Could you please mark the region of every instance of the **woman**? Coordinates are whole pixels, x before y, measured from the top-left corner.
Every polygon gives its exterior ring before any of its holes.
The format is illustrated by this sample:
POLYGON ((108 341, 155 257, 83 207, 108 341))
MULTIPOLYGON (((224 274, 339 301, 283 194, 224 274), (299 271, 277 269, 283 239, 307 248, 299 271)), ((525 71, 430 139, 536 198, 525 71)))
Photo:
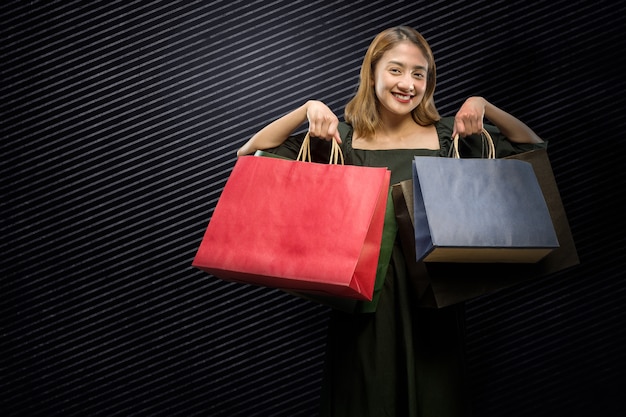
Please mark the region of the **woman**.
MULTIPOLYGON (((322 102, 310 101, 261 129, 237 153, 242 156, 263 149, 295 159, 305 134, 289 136, 307 120, 311 137, 320 139, 312 142, 314 157, 317 162, 326 161, 329 141, 335 140, 341 144, 346 163, 363 166, 388 167, 391 171, 391 185, 410 178, 413 155, 448 157, 454 135, 464 137, 462 154, 467 157, 480 157, 482 150, 480 132, 484 126, 491 134, 499 157, 547 146, 528 126, 481 97, 468 97, 454 117, 440 117, 433 100, 436 81, 436 69, 433 54, 426 40, 413 28, 402 26, 388 29, 377 35, 368 48, 361 68, 359 88, 345 109, 345 124, 322 102), (491 121, 490 125, 483 125, 484 117, 491 121)), ((398 242, 394 247, 378 304, 374 312, 354 314, 333 310, 329 324, 321 412, 322 416, 469 416, 469 399, 464 375, 463 306, 459 305, 433 310, 417 308, 409 284, 403 255, 398 242)), ((350 213, 337 213, 346 217, 350 213)))

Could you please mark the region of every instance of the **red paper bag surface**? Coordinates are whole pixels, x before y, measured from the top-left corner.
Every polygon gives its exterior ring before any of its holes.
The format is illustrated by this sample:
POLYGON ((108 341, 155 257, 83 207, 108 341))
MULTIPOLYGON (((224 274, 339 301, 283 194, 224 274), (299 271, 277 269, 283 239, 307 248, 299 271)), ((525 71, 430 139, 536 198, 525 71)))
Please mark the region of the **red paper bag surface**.
POLYGON ((315 163, 249 156, 243 156, 238 159, 220 197, 192 265, 221 279, 290 290, 306 291, 356 299, 371 300, 379 255, 389 185, 390 173, 387 169, 315 163))

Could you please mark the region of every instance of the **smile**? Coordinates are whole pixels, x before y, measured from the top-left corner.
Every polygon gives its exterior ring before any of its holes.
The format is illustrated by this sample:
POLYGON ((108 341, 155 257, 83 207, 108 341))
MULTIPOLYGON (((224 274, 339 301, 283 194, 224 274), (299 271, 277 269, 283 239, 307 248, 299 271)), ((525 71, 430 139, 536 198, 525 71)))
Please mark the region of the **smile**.
POLYGON ((402 101, 409 101, 414 97, 411 95, 406 95, 397 93, 393 93, 392 92, 393 96, 402 101))

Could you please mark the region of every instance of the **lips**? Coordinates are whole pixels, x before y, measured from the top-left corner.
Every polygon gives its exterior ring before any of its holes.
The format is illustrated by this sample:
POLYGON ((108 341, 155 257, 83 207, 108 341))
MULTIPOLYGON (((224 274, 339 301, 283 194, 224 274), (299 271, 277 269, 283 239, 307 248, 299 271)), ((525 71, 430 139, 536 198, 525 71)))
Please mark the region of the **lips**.
POLYGON ((393 93, 392 94, 392 95, 401 101, 409 102, 414 96, 409 94, 393 93))

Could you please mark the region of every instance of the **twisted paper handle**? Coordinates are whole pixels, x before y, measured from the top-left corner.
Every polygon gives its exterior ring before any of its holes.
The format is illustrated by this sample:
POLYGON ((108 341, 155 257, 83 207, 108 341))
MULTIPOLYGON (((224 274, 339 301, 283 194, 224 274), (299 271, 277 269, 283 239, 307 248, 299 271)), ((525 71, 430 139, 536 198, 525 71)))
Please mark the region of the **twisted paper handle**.
MULTIPOLYGON (((311 162, 310 135, 308 131, 304 138, 298 155, 296 160, 306 162, 311 162)), ((333 138, 331 141, 331 148, 330 155, 329 164, 338 164, 340 160, 340 165, 344 165, 344 159, 343 154, 339 145, 333 138)))
MULTIPOLYGON (((487 159, 495 159, 495 148, 493 140, 490 134, 483 127, 482 134, 486 139, 488 150, 487 159)), ((453 157, 458 159, 460 156, 458 147, 459 135, 458 132, 453 139, 453 157)))

